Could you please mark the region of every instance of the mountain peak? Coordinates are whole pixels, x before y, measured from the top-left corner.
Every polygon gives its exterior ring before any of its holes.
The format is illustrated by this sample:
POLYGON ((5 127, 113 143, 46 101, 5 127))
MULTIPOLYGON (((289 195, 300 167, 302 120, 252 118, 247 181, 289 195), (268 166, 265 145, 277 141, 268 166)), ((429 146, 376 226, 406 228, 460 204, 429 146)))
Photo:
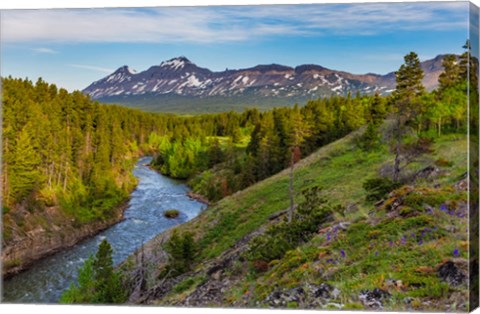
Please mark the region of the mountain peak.
POLYGON ((178 70, 182 69, 187 65, 192 63, 190 60, 183 56, 178 57, 174 58, 166 61, 163 61, 160 65, 160 67, 164 67, 169 68, 174 70, 178 70))
MULTIPOLYGON (((184 56, 179 56, 150 67, 144 71, 137 73, 128 66, 123 66, 113 73, 87 87, 84 92, 91 95, 93 99, 101 99, 106 101, 132 99, 139 96, 143 99, 154 99, 163 95, 201 98, 212 97, 226 97, 230 99, 236 99, 240 102, 255 100, 261 102, 265 99, 273 99, 283 101, 287 104, 333 95, 346 95, 350 93, 374 94, 372 93, 389 94, 395 89, 395 76, 393 72, 385 75, 371 74, 357 75, 341 71, 333 70, 314 64, 306 64, 300 65, 295 68, 277 64, 264 64, 245 69, 214 72, 206 68, 199 67, 184 56)), ((422 62, 422 68, 425 74, 424 84, 427 89, 432 90, 436 85, 442 69, 441 56, 434 59, 422 62)))
POLYGON ((121 67, 116 70, 113 74, 117 73, 121 73, 136 74, 137 72, 136 70, 132 68, 127 65, 125 65, 121 67))

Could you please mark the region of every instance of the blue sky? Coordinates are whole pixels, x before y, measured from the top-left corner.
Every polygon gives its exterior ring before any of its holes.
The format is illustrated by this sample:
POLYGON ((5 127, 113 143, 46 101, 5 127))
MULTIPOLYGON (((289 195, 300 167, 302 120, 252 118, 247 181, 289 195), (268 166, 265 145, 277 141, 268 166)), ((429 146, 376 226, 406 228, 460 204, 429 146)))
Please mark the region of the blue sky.
POLYGON ((92 82, 109 74, 122 65, 128 65, 137 70, 142 71, 167 59, 183 55, 198 65, 215 71, 249 67, 259 64, 277 63, 292 66, 303 64, 317 64, 330 68, 360 74, 370 72, 382 74, 396 70, 402 64, 404 55, 411 51, 417 52, 422 60, 428 59, 444 53, 461 53, 463 45, 468 35, 468 2, 448 2, 418 3, 372 3, 258 6, 188 7, 147 8, 26 10, 3 11, 1 21, 1 76, 27 77, 34 80, 41 76, 47 81, 70 90, 83 89, 92 82))

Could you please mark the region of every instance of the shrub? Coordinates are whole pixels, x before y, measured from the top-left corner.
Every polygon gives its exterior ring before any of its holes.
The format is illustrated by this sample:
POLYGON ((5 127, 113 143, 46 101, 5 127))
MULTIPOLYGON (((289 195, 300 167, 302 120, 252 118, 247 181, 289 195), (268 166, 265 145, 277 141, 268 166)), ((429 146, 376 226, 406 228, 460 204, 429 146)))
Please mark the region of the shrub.
POLYGON ((357 146, 363 150, 367 151, 375 148, 379 146, 380 140, 380 138, 378 130, 378 126, 372 123, 369 123, 364 133, 358 138, 357 139, 357 146))
POLYGON ((451 161, 449 161, 441 157, 435 161, 435 165, 441 167, 451 167, 453 166, 453 162, 451 161))
POLYGON ((165 251, 168 253, 169 257, 168 263, 165 274, 169 273, 173 276, 177 276, 190 270, 196 254, 197 250, 197 246, 194 240, 192 233, 188 232, 181 235, 175 229, 170 239, 166 243, 164 247, 165 251))
POLYGON ((256 260, 252 262, 252 266, 254 270, 258 273, 262 273, 267 271, 269 267, 269 263, 263 260, 256 260))
POLYGON ((333 208, 328 204, 327 199, 320 195, 321 188, 315 187, 306 190, 302 193, 306 199, 299 204, 295 213, 293 219, 290 223, 284 221, 269 228, 262 237, 258 237, 252 240, 250 247, 246 255, 249 260, 254 261, 262 260, 268 263, 273 260, 280 259, 284 256, 286 252, 293 249, 302 243, 309 241, 316 232, 319 226, 333 218, 333 208))
POLYGON ((397 182, 397 183, 387 178, 373 178, 365 181, 363 187, 367 192, 366 200, 371 201, 377 201, 383 199, 390 192, 399 187, 401 184, 397 182))
POLYGON ((178 210, 174 209, 170 209, 164 212, 164 216, 167 218, 177 218, 179 216, 180 212, 178 210))
POLYGON ((4 205, 2 207, 2 211, 4 215, 8 214, 10 212, 10 208, 4 205))
POLYGON ((195 283, 195 278, 188 278, 176 285, 173 289, 174 292, 176 293, 180 293, 185 291, 192 287, 195 283))

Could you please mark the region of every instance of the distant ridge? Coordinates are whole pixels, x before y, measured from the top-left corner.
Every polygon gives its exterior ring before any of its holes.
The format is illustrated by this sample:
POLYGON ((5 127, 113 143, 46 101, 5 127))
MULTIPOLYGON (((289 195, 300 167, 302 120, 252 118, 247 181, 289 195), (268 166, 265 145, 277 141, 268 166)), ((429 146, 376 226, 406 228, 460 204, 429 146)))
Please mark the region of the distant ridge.
MULTIPOLYGON (((166 106, 175 111, 176 106, 188 103, 190 107, 195 106, 196 100, 201 107, 210 100, 215 103, 239 106, 261 106, 290 105, 294 103, 301 103, 309 99, 338 95, 379 93, 384 95, 392 92, 395 88, 395 72, 382 75, 371 73, 360 75, 330 69, 314 64, 300 65, 294 68, 278 64, 258 65, 250 68, 217 72, 198 66, 183 56, 159 63, 142 72, 137 72, 126 65, 119 68, 111 74, 93 83, 82 91, 94 99, 104 102, 113 102, 133 106, 146 107, 153 111, 165 111, 166 106)), ((438 77, 443 70, 442 63, 444 55, 439 55, 433 59, 422 62, 425 77, 423 82, 427 89, 432 90, 437 86, 438 77)))

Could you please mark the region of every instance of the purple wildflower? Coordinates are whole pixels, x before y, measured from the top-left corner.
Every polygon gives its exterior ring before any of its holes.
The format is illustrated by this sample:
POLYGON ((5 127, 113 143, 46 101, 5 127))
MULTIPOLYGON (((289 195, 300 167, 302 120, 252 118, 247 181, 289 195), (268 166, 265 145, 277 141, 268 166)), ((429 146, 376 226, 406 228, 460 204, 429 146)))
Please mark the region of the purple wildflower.
POLYGON ((455 215, 455 211, 453 210, 449 211, 448 210, 448 214, 451 216, 455 215))
POLYGON ((394 244, 391 240, 389 243, 390 248, 391 247, 395 246, 394 245, 394 244))
POLYGON ((404 245, 405 245, 407 241, 406 236, 403 236, 401 240, 401 244, 404 245))
POLYGON ((422 245, 423 243, 423 239, 420 239, 418 243, 418 245, 422 245))
POLYGON ((379 252, 377 250, 375 253, 375 256, 378 256, 379 254, 379 252))
POLYGON ((440 205, 440 210, 446 212, 448 210, 447 205, 443 203, 443 204, 440 205))
POLYGON ((327 233, 327 241, 330 241, 331 239, 331 235, 328 231, 327 233))
POLYGON ((329 263, 333 263, 333 259, 329 259, 325 262, 329 263))
POLYGON ((456 249, 453 251, 453 255, 456 257, 460 256, 459 255, 459 251, 460 250, 456 249))
POLYGON ((346 255, 344 250, 342 249, 340 252, 342 257, 345 258, 346 255))

